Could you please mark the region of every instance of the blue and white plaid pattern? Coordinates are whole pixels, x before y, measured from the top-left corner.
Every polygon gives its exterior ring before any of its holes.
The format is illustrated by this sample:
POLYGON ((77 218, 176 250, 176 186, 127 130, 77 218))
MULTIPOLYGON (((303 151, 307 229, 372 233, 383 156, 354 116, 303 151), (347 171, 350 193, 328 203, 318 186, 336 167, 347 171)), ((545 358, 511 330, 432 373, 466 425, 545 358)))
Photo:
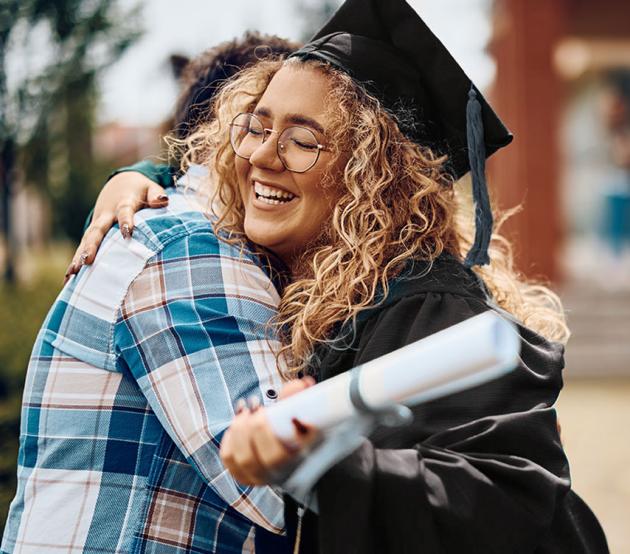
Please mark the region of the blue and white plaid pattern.
POLYGON ((217 240, 195 194, 173 191, 168 209, 139 212, 132 240, 124 240, 116 230, 109 233, 93 266, 83 269, 63 290, 50 311, 36 341, 28 370, 23 402, 17 492, 12 503, 2 543, 2 553, 239 553, 283 552, 289 550, 283 530, 283 505, 280 495, 270 487, 242 487, 223 469, 218 453, 221 436, 234 415, 233 404, 238 398, 257 394, 265 404, 283 384, 272 352, 277 345, 267 339, 267 321, 275 314, 279 298, 271 280, 248 253, 217 240))

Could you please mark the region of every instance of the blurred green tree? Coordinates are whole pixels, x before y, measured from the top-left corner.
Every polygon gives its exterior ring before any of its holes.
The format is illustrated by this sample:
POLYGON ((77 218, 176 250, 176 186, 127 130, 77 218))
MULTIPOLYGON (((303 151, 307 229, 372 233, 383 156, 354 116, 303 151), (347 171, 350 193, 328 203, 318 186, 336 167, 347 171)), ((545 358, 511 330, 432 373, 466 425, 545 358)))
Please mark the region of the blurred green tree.
POLYGON ((18 176, 25 181, 34 183, 47 193, 52 201, 54 230, 76 240, 80 237, 83 218, 93 200, 93 191, 89 189, 93 168, 91 143, 96 95, 96 79, 103 70, 118 58, 141 35, 138 23, 139 8, 123 11, 113 0, 0 0, 0 215, 5 254, 4 278, 11 282, 14 278, 14 251, 11 229, 11 198, 18 176))
POLYGON ((94 164, 92 158, 92 136, 97 96, 97 80, 100 73, 120 56, 139 36, 139 8, 122 11, 115 0, 0 0, 0 240, 0 255, 4 249, 5 267, 1 268, 0 283, 0 421, 0 535, 10 500, 15 490, 20 404, 25 369, 34 338, 45 314, 59 289, 66 253, 60 259, 41 256, 31 281, 23 283, 12 283, 15 277, 11 214, 11 198, 18 182, 36 185, 51 200, 55 232, 73 238, 80 236, 85 215, 93 202, 94 164))
POLYGON ((20 284, 0 283, 0 322, 4 323, 0 338, 0 535, 2 534, 9 505, 16 488, 16 466, 20 420, 21 400, 25 369, 31 350, 33 341, 41 324, 43 317, 58 293, 63 268, 62 259, 42 259, 35 278, 28 283, 20 284))

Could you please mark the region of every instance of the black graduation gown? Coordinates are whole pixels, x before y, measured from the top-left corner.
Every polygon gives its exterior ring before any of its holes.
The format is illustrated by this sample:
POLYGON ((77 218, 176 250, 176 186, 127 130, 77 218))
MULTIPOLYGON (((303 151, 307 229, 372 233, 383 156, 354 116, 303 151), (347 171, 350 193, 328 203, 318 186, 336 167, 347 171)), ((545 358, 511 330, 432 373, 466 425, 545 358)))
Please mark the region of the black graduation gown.
MULTIPOLYGON (((491 382, 414 408, 414 423, 406 428, 378 429, 354 453, 329 471, 316 486, 320 516, 307 511, 302 522, 301 552, 328 554, 440 553, 519 554, 598 554, 608 552, 605 537, 597 519, 570 487, 569 467, 560 440, 553 406, 562 386, 563 346, 549 341, 520 325, 522 341, 521 362, 515 371, 491 382)), ((485 289, 474 273, 446 254, 436 261, 428 275, 417 277, 425 267, 417 263, 413 277, 397 280, 384 303, 360 317, 352 349, 325 351, 318 375, 324 380, 489 309, 485 289)), ((295 539, 297 505, 287 496, 286 518, 289 537, 295 539)))

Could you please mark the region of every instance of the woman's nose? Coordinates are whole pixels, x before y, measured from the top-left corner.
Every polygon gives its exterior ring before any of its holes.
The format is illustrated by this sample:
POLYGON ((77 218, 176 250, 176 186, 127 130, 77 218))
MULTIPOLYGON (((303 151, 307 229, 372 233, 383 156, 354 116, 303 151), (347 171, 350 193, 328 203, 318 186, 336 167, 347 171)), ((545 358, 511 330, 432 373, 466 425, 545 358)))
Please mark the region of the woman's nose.
POLYGON ((277 137, 270 133, 266 135, 266 136, 264 141, 254 150, 249 159, 250 163, 251 164, 256 167, 268 169, 278 172, 282 172, 285 168, 278 155, 277 146, 277 137))

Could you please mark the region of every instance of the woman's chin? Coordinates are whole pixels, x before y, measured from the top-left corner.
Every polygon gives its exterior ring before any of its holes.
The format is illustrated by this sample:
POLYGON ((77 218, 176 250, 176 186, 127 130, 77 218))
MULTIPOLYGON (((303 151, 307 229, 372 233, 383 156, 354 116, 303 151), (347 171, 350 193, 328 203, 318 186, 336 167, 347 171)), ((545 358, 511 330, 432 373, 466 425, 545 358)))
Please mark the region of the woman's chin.
POLYGON ((245 234, 248 240, 251 242, 267 249, 279 256, 284 250, 283 246, 285 241, 278 233, 268 232, 258 226, 249 226, 245 225, 245 234))

